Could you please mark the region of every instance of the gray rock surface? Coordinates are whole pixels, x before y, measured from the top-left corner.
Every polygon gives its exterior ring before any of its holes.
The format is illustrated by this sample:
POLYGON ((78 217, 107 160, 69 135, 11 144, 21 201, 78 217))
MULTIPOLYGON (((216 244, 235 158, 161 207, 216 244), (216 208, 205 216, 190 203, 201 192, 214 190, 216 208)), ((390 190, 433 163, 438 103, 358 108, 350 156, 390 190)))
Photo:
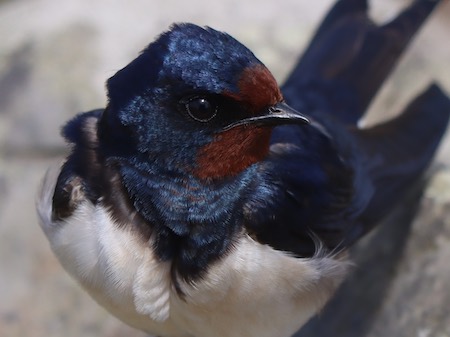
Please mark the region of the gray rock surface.
MULTIPOLYGON (((173 22, 189 21, 227 31, 252 49, 282 82, 332 0, 305 1, 283 0, 264 2, 255 0, 237 1, 180 0, 123 2, 106 0, 68 0, 61 2, 45 0, 2 1, 0 3, 0 182, 0 336, 10 337, 29 336, 105 336, 146 336, 124 325, 108 314, 79 289, 58 264, 37 224, 34 208, 34 196, 40 179, 50 164, 61 159, 67 150, 59 134, 59 127, 77 112, 105 105, 104 81, 128 62, 148 43, 173 22)), ((442 337, 450 335, 450 140, 447 136, 436 161, 422 199, 406 201, 381 227, 352 251, 356 267, 336 298, 325 311, 297 336, 395 336, 442 337)), ((433 78, 450 92, 450 45, 447 40, 450 29, 450 2, 446 1, 436 14, 431 18, 373 105, 367 123, 387 118, 396 113, 433 78)), ((376 18, 389 18, 407 1, 372 0, 376 18)))

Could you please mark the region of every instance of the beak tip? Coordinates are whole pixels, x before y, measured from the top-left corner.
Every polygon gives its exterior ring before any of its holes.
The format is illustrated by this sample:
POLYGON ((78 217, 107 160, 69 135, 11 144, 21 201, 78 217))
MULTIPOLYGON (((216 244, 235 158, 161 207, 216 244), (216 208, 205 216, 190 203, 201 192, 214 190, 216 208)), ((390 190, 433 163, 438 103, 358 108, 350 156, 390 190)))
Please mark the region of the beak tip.
POLYGON ((271 110, 272 112, 272 116, 276 116, 278 113, 281 119, 285 119, 287 122, 286 124, 310 124, 311 122, 308 116, 302 114, 296 110, 294 109, 284 102, 280 102, 273 106, 271 110))

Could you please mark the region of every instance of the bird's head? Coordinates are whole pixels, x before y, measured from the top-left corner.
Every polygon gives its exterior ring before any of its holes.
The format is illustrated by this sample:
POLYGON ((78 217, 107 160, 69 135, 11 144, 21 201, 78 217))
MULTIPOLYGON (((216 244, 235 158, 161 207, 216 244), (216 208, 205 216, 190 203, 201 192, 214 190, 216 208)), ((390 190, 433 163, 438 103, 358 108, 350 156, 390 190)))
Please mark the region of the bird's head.
POLYGON ((237 174, 251 165, 263 159, 268 153, 272 127, 282 124, 307 123, 307 118, 286 105, 276 81, 270 72, 247 48, 227 34, 208 28, 202 28, 192 24, 177 24, 152 43, 132 62, 109 79, 107 83, 109 103, 100 123, 100 139, 111 151, 111 155, 133 156, 160 163, 173 170, 182 170, 201 179, 217 179, 237 174))

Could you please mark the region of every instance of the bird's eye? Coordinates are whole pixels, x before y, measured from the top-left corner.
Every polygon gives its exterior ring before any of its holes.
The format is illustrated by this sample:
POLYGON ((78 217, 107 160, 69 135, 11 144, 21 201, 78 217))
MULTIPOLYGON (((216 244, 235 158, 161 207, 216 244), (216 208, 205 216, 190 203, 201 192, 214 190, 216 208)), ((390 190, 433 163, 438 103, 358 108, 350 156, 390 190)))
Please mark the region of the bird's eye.
POLYGON ((190 117, 197 121, 202 122, 207 122, 214 118, 217 113, 217 105, 214 100, 203 97, 193 97, 185 102, 185 107, 190 117))

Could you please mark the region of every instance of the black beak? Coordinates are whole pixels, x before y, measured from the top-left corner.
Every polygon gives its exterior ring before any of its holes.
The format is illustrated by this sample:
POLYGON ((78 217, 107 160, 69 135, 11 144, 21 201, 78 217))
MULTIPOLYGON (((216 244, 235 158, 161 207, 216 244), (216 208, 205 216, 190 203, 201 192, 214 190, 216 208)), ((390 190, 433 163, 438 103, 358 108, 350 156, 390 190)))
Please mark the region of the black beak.
POLYGON ((284 102, 280 102, 266 109, 260 114, 256 116, 243 119, 232 123, 223 128, 223 132, 238 126, 247 125, 272 126, 282 125, 287 124, 309 124, 310 122, 309 118, 292 108, 284 102))

